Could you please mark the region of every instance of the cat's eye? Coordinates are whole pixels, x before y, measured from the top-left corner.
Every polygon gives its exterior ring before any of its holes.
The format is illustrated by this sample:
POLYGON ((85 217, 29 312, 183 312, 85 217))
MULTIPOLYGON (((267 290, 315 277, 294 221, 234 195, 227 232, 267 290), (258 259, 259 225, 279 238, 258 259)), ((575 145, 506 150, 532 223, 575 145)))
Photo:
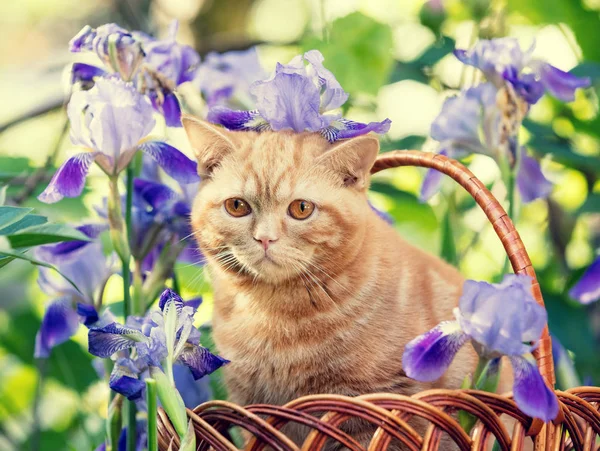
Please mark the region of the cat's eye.
POLYGON ((251 213, 251 209, 248 203, 242 199, 236 198, 229 198, 224 203, 225 210, 231 215, 235 217, 242 217, 247 215, 251 213))
POLYGON ((306 219, 311 216, 316 206, 312 202, 300 199, 296 199, 289 206, 288 211, 291 217, 295 219, 302 220, 306 219))

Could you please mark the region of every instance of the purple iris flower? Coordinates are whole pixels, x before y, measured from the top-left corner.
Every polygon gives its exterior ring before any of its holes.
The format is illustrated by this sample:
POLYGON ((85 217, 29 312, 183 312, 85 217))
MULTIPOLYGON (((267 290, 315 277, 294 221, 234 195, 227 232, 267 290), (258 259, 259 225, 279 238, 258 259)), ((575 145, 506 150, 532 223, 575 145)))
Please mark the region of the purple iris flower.
POLYGON ((66 341, 76 333, 80 319, 87 325, 98 320, 95 304, 107 280, 112 273, 112 259, 107 259, 102 252, 102 244, 96 239, 106 227, 101 225, 88 224, 76 228, 89 237, 91 241, 72 241, 38 247, 35 251, 35 258, 56 267, 62 274, 71 280, 77 289, 68 281, 49 268, 39 267, 38 283, 43 292, 53 300, 47 305, 40 329, 36 337, 35 358, 47 358, 52 348, 66 341))
MULTIPOLYGON (((131 80, 144 58, 145 54, 141 42, 134 37, 131 33, 115 24, 104 24, 96 29, 86 26, 70 41, 70 50, 75 53, 86 51, 95 52, 102 62, 114 72, 118 73, 125 80, 131 80)), ((79 80, 84 79, 88 81, 93 77, 101 74, 101 69, 95 67, 95 71, 89 70, 94 66, 88 66, 86 71, 81 71, 81 67, 78 67, 79 80)), ((74 66, 74 78, 76 72, 74 66)))
POLYGON ((521 410, 528 415, 547 421, 554 419, 558 413, 558 401, 553 391, 547 386, 537 368, 535 360, 531 354, 535 348, 548 319, 544 308, 538 305, 531 294, 531 279, 527 276, 507 275, 501 284, 492 284, 467 280, 464 285, 458 308, 454 310, 456 321, 446 321, 408 343, 403 354, 403 367, 409 377, 422 381, 433 381, 441 377, 451 363, 458 350, 468 341, 472 341, 477 352, 483 357, 491 359, 506 355, 510 359, 514 374, 513 397, 521 410))
POLYGON ((518 94, 529 104, 535 104, 546 91, 558 99, 564 101, 573 101, 576 89, 590 86, 590 78, 578 78, 571 74, 564 72, 545 62, 532 58, 533 44, 527 51, 523 52, 516 38, 505 37, 489 40, 480 40, 469 50, 458 49, 454 51, 455 56, 465 64, 473 66, 483 71, 487 78, 499 88, 506 82, 510 83, 518 94))
POLYGON ((158 367, 173 379, 172 367, 175 362, 188 366, 194 379, 197 380, 230 362, 214 354, 200 345, 200 332, 193 326, 193 317, 199 304, 194 301, 187 304, 172 290, 168 289, 162 293, 159 302, 160 311, 151 312, 144 318, 130 318, 125 326, 115 322, 97 328, 93 327, 89 329, 89 352, 97 357, 107 358, 120 351, 132 348, 136 349, 138 357, 134 360, 118 358, 110 378, 110 387, 133 401, 141 396, 144 383, 137 376, 150 367, 158 367))
POLYGON ((600 299, 600 256, 598 256, 593 263, 589 266, 580 279, 572 288, 569 292, 569 296, 583 304, 589 304, 600 299))
POLYGON ((171 83, 175 86, 191 81, 196 77, 200 63, 200 58, 197 52, 191 46, 179 44, 176 40, 178 28, 178 22, 174 19, 169 28, 168 38, 162 39, 155 39, 141 33, 134 33, 134 35, 141 39, 146 56, 144 63, 167 79, 171 83))
POLYGON ((209 121, 220 124, 231 130, 252 130, 256 131, 271 130, 292 130, 296 132, 318 132, 331 142, 341 139, 345 139, 366 134, 372 131, 380 134, 388 132, 391 123, 389 119, 382 121, 365 124, 343 119, 340 113, 333 112, 346 102, 348 96, 332 73, 323 66, 323 55, 317 50, 312 50, 302 55, 297 56, 287 65, 277 64, 274 74, 268 79, 254 82, 248 89, 257 109, 250 111, 237 111, 221 106, 211 108, 207 117, 209 121))
MULTIPOLYGON (((447 99, 442 106, 442 111, 434 120, 431 127, 431 137, 440 142, 440 149, 439 153, 452 158, 461 158, 471 153, 479 153, 487 155, 497 160, 501 158, 502 147, 501 143, 502 115, 497 99, 499 91, 492 83, 487 82, 461 92, 456 96, 447 99)), ((525 149, 521 147, 518 151, 520 162, 517 174, 517 185, 523 202, 527 203, 536 199, 548 197, 552 190, 553 184, 545 178, 539 163, 535 158, 528 156, 525 149)), ((426 174, 421 189, 420 201, 426 201, 438 191, 442 180, 442 174, 431 168, 426 174)))
MULTIPOLYGON (((154 109, 163 115, 168 126, 180 127, 181 106, 174 91, 178 86, 195 78, 201 58, 191 46, 178 44, 175 39, 178 24, 176 20, 171 25, 168 38, 159 40, 140 32, 130 32, 114 24, 107 24, 94 29, 88 26, 84 27, 70 42, 71 52, 93 51, 110 70, 119 74, 123 80, 134 82, 139 92, 148 96, 154 109)), ((98 77, 107 76, 107 72, 103 69, 83 63, 74 63, 72 70, 72 83, 80 82, 84 88, 89 88, 98 77)))
POLYGON ((181 108, 177 97, 174 92, 179 85, 194 80, 197 74, 200 63, 200 56, 191 46, 179 44, 176 40, 176 36, 178 28, 178 23, 175 19, 171 24, 168 37, 164 39, 156 39, 139 32, 133 32, 134 36, 142 41, 143 46, 146 56, 139 76, 138 85, 143 87, 143 92, 147 94, 151 101, 154 108, 164 116, 167 126, 176 127, 181 127, 181 108))
POLYGON ((253 102, 250 96, 250 87, 253 82, 265 79, 268 75, 262 67, 259 60, 257 51, 255 47, 243 51, 232 51, 221 54, 214 52, 209 53, 200 67, 197 76, 196 81, 209 106, 228 103, 237 103, 244 107, 253 107, 253 102))
POLYGON ((87 151, 75 155, 67 160, 58 170, 43 193, 39 196, 39 200, 48 203, 54 203, 65 197, 76 197, 82 193, 90 165, 95 161, 105 173, 112 176, 117 174, 127 166, 137 151, 141 150, 157 162, 170 176, 183 183, 195 182, 199 180, 196 170, 196 163, 175 148, 161 141, 143 141, 155 125, 151 103, 136 91, 132 85, 114 78, 99 78, 90 90, 75 92, 72 96, 67 110, 71 125, 71 142, 82 147, 87 151))

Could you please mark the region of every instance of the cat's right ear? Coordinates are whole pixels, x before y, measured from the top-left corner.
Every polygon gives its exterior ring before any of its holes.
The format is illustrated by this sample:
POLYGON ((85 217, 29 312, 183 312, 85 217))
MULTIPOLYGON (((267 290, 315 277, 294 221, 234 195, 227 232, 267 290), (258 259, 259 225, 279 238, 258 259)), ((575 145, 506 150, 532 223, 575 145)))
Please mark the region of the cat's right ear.
POLYGON ((198 172, 201 177, 206 178, 210 178, 215 168, 218 167, 224 157, 228 154, 234 151, 235 145, 227 131, 210 123, 201 120, 190 115, 182 115, 182 124, 195 155, 198 162, 198 172))

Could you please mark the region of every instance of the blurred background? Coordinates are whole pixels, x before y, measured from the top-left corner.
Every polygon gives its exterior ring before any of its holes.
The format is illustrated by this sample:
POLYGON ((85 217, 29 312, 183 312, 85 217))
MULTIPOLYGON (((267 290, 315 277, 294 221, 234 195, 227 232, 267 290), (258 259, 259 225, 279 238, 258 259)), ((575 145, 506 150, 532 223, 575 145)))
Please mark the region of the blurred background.
MULTIPOLYGON (((71 150, 64 107, 70 65, 76 58, 68 52, 68 41, 85 25, 97 26, 109 22, 162 37, 173 19, 179 20, 178 41, 194 46, 202 57, 209 53, 258 47, 262 65, 271 71, 277 61, 285 63, 304 50, 319 48, 325 56, 325 64, 350 94, 348 118, 362 121, 392 119, 391 131, 382 140, 382 151, 408 148, 436 151, 436 144, 428 139, 429 129, 445 98, 457 89, 478 82, 477 72, 463 65, 451 54, 454 47, 469 48, 477 38, 515 36, 525 50, 536 40, 534 55, 565 71, 592 77, 594 87, 578 91, 575 102, 562 104, 546 96, 532 108, 521 139, 542 162, 543 172, 556 185, 550 198, 523 205, 516 223, 541 282, 549 314, 550 330, 573 355, 579 377, 587 383, 600 384, 600 306, 582 306, 568 298, 567 292, 594 258, 600 242, 600 119, 597 115, 597 90, 600 86, 600 0, 503 0, 218 0, 23 0, 0 3, 0 183, 9 183, 9 204, 29 206, 54 220, 74 224, 97 216, 93 208, 105 194, 102 175, 93 171, 83 196, 48 207, 35 199, 66 154, 71 150)), ((34 343, 46 299, 35 283, 37 270, 26 262, 15 262, 0 272, 0 449, 93 450, 103 439, 108 386, 100 379, 86 350, 86 331, 82 328, 74 339, 56 348, 43 370, 43 385, 40 378, 40 363, 33 359, 34 343)), ((412 242, 457 264, 467 278, 496 281, 502 271, 505 257, 499 240, 473 201, 447 183, 428 204, 417 200, 424 171, 405 167, 376 176, 372 188, 372 203, 391 214, 399 233, 412 242), (454 214, 449 218, 447 196, 452 195, 454 214)), ((199 323, 208 322, 212 311, 210 287, 198 268, 183 264, 178 268, 184 297, 203 294, 199 323)), ((501 201, 506 195, 495 161, 477 154, 466 160, 473 171, 501 201)), ((182 132, 169 129, 169 139, 188 152, 182 132)), ((121 289, 118 280, 109 282, 108 296, 117 301, 121 289)))

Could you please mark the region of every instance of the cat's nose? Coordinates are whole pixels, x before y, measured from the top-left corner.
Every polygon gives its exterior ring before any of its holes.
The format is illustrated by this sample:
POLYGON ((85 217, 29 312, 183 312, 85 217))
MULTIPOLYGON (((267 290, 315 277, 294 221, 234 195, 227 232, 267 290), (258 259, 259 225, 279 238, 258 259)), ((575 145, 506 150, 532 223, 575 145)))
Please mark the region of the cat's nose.
POLYGON ((260 242, 262 245, 265 251, 267 251, 270 245, 277 241, 277 238, 275 238, 260 236, 262 237, 254 237, 255 241, 260 242))

